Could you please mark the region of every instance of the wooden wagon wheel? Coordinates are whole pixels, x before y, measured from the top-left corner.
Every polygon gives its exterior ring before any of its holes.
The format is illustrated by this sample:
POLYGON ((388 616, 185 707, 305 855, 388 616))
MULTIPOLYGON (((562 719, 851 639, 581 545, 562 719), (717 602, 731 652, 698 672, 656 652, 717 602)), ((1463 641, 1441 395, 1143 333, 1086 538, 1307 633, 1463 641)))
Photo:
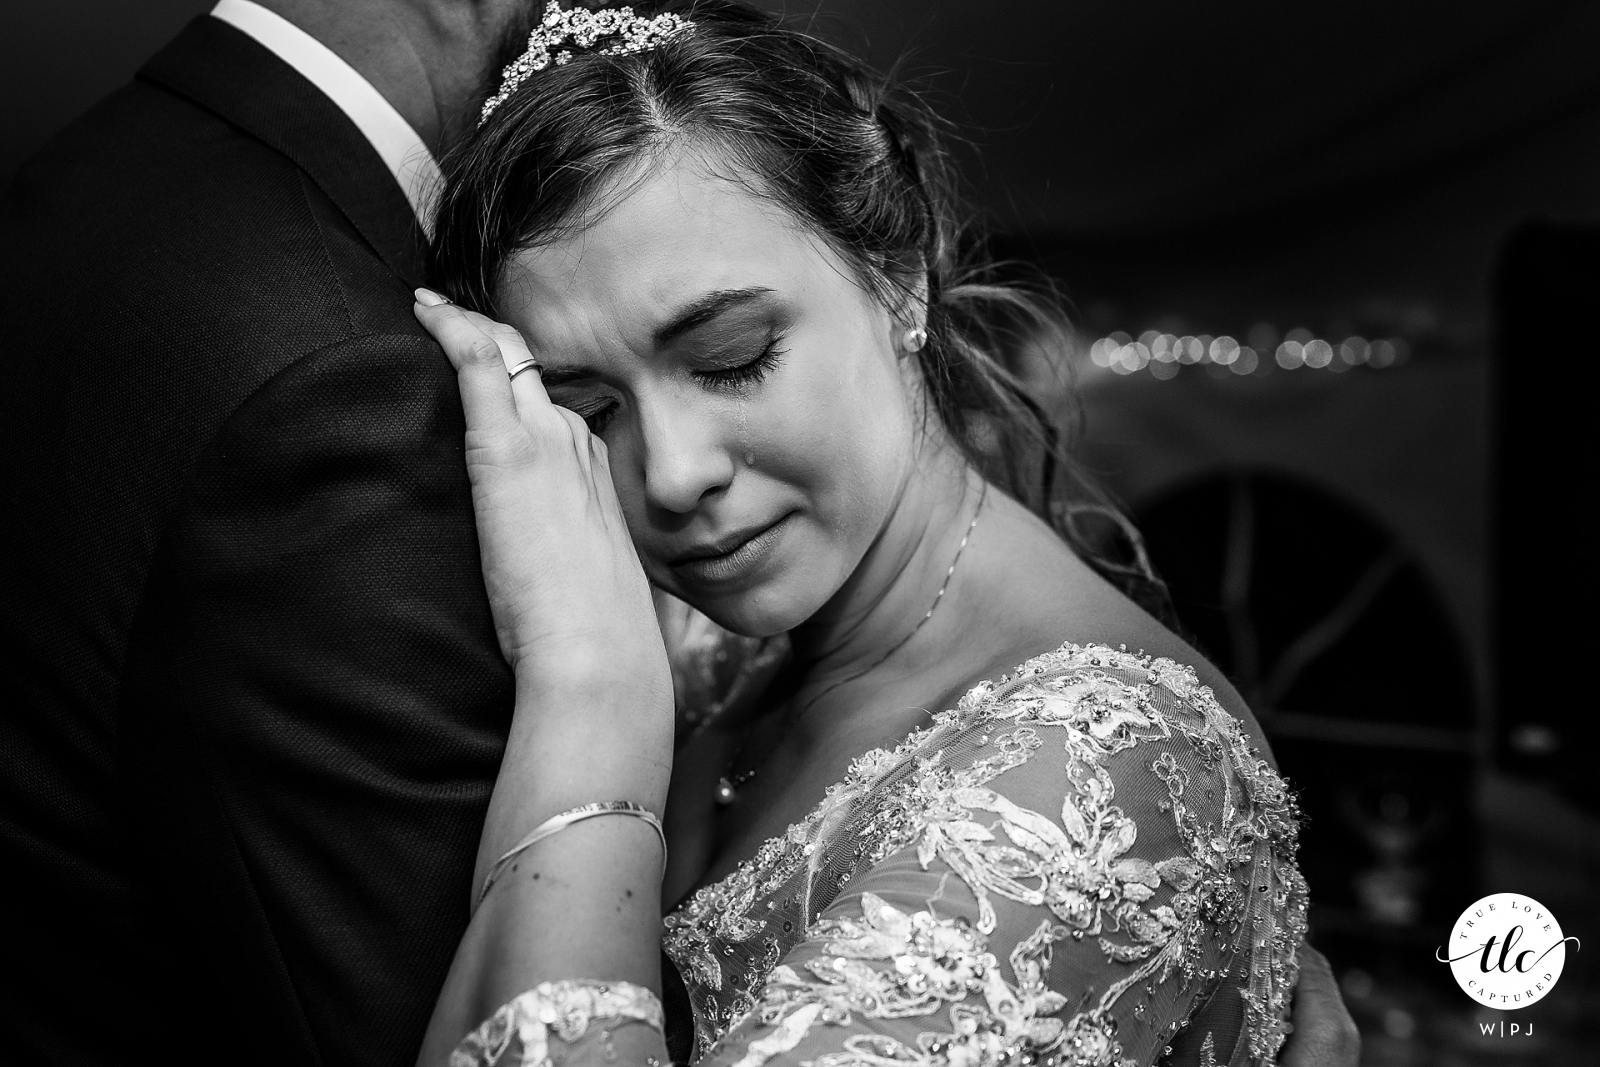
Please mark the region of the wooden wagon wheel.
POLYGON ((1193 639, 1232 679, 1256 711, 1308 815, 1302 863, 1315 887, 1321 921, 1357 934, 1425 933, 1476 880, 1470 788, 1476 740, 1476 700, 1454 626, 1417 560, 1385 526, 1326 489, 1294 477, 1258 469, 1233 469, 1189 481, 1147 502, 1138 515, 1151 558, 1170 587, 1178 614, 1193 639))

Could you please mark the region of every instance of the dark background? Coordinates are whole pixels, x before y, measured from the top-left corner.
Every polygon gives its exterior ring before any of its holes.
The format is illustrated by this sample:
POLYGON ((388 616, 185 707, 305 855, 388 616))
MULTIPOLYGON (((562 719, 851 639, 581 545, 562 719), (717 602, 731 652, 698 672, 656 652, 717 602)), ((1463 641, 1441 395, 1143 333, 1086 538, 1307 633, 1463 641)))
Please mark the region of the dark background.
MULTIPOLYGON (((1534 1025, 1533 1038, 1482 1038, 1473 1007, 1431 955, 1460 910, 1492 890, 1533 894, 1585 941, 1600 894, 1600 795, 1584 781, 1595 704, 1586 684, 1592 571, 1577 509, 1595 481, 1586 429, 1600 285, 1600 3, 1545 0, 1506 2, 1267 0, 794 0, 786 10, 920 84, 967 135, 971 191, 1001 253, 1045 269, 1073 302, 1080 335, 1064 386, 1046 365, 1021 366, 1066 413, 1082 410, 1084 458, 1138 516, 1190 630, 1253 699, 1308 813, 1302 858, 1314 892, 1313 935, 1334 960, 1374 1064, 1592 1063, 1600 999, 1596 960, 1575 952, 1555 993, 1506 1019, 1534 1025), (1391 365, 1279 366, 1280 341, 1357 338, 1393 344, 1391 365), (1162 337, 1230 337, 1259 349, 1259 369, 1148 359, 1162 337)), ((189 0, 14 2, 0 44, 1 178, 210 4, 189 0)))

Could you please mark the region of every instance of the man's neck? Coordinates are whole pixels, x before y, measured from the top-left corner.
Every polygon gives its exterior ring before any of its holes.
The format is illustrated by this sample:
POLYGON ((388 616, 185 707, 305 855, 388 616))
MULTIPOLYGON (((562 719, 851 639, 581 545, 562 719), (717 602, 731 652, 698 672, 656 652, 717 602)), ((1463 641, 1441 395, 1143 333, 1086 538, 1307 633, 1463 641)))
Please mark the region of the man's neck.
POLYGON ((255 0, 319 40, 370 82, 413 128, 436 157, 471 128, 471 108, 494 61, 499 43, 512 28, 519 11, 532 5, 526 0, 490 0, 476 3, 439 0, 255 0))

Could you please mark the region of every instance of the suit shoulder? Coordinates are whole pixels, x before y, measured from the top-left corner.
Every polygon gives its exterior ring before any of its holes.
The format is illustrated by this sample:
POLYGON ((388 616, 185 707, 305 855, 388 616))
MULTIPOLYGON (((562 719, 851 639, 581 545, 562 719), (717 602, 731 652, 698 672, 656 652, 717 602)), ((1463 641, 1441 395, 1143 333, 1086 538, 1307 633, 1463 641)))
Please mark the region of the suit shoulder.
POLYGON ((307 352, 373 332, 422 334, 410 315, 409 290, 294 161, 199 106, 153 85, 136 82, 109 97, 62 132, 21 169, 8 194, 9 251, 3 257, 21 307, 37 308, 39 321, 74 321, 75 335, 99 350, 145 359, 131 349, 155 345, 158 340, 128 328, 131 322, 159 319, 168 336, 158 343, 163 354, 186 348, 179 335, 199 335, 208 351, 272 352, 267 361, 279 365, 290 351, 307 352))

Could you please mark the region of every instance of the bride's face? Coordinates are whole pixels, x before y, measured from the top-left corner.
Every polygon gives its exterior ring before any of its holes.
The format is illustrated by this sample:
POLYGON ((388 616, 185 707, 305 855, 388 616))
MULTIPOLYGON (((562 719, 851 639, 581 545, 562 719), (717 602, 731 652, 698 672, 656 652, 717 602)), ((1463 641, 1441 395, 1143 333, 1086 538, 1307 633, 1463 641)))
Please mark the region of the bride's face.
POLYGON ((915 360, 900 358, 905 326, 860 286, 845 263, 782 209, 686 160, 654 173, 582 234, 523 253, 508 267, 499 294, 501 313, 527 338, 553 400, 581 414, 608 446, 613 479, 650 579, 737 632, 762 636, 790 629, 817 611, 846 582, 884 526, 912 469, 917 436, 915 360))

